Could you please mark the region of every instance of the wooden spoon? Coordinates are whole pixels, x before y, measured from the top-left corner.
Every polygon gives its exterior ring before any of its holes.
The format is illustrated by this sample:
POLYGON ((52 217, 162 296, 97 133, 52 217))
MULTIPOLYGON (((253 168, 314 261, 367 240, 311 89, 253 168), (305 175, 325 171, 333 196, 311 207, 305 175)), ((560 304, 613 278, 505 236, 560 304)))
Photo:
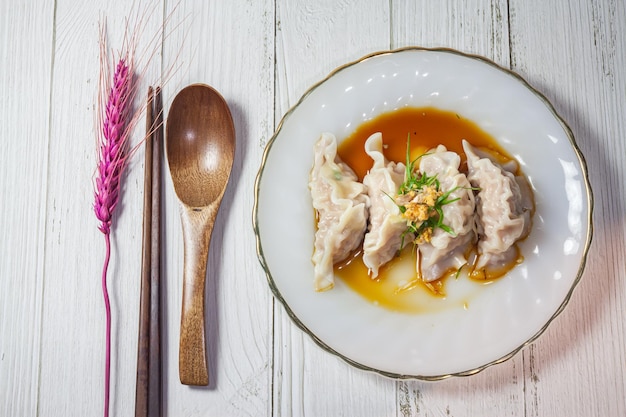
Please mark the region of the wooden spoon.
POLYGON ((180 200, 184 247, 183 293, 180 338, 179 373, 181 383, 188 385, 208 385, 208 374, 205 344, 205 282, 209 245, 215 219, 230 176, 235 150, 235 134, 233 122, 227 103, 217 91, 207 85, 195 84, 182 89, 175 98, 169 111, 166 130, 166 151, 175 192, 180 200))

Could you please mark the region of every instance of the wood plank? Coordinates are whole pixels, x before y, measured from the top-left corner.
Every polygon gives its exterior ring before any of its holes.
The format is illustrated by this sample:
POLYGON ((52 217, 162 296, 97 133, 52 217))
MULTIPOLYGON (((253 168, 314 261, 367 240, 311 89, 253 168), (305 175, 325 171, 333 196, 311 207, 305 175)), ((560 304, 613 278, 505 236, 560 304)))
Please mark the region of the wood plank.
POLYGON ((398 415, 403 417, 414 416, 473 416, 477 417, 489 415, 500 416, 525 416, 524 404, 522 368, 522 358, 518 355, 512 359, 502 364, 493 366, 474 376, 461 378, 454 378, 433 383, 414 381, 399 381, 397 397, 398 415))
POLYGON ((622 1, 588 2, 530 2, 511 0, 511 24, 512 66, 549 98, 556 109, 569 124, 586 159, 595 196, 595 226, 594 239, 585 274, 566 310, 529 351, 524 364, 527 384, 527 415, 617 416, 626 414, 626 346, 626 324, 623 319, 626 303, 626 286, 622 278, 626 273, 623 257, 625 252, 624 187, 626 173, 623 162, 625 143, 617 137, 626 128, 626 79, 623 69, 626 64, 626 40, 623 24, 626 20, 626 5, 622 1))
MULTIPOLYGON (((109 46, 116 51, 122 47, 126 17, 137 12, 134 1, 103 1, 96 7, 92 4, 61 0, 56 2, 56 14, 53 82, 49 156, 50 162, 46 226, 45 286, 43 316, 40 401, 38 413, 42 415, 98 415, 103 411, 105 340, 105 313, 100 282, 105 249, 104 239, 92 210, 94 200, 92 179, 96 166, 94 112, 99 76, 98 21, 106 16, 109 46)), ((121 202, 116 213, 108 280, 112 311, 111 415, 131 415, 134 409, 140 274, 143 183, 143 150, 132 161, 123 184, 121 202)), ((161 8, 157 3, 154 13, 146 15, 145 24, 139 38, 138 52, 143 51, 154 34, 158 33, 162 23, 161 8)), ((141 85, 137 105, 143 103, 149 79, 158 79, 161 62, 155 61, 147 68, 146 77, 141 85)), ((143 119, 137 126, 134 137, 135 144, 144 136, 143 119)))
MULTIPOLYGON (((276 125, 285 113, 311 85, 321 80, 333 69, 372 52, 390 49, 388 2, 328 1, 303 4, 289 1, 276 1, 276 125)), ((273 416, 390 415, 395 412, 395 382, 354 368, 318 347, 313 341, 292 323, 280 303, 275 302, 274 319, 274 329, 273 416)))
POLYGON ((52 62, 54 1, 43 1, 36 4, 8 2, 0 4, 0 92, 0 188, 0 237, 0 324, 0 415, 37 416, 41 341, 42 303, 44 283, 44 251, 48 163, 50 95, 50 77, 52 62))
POLYGON ((452 48, 463 52, 481 55, 493 60, 501 66, 508 67, 509 63, 509 41, 507 0, 448 0, 436 2, 422 0, 413 2, 394 2, 392 13, 392 30, 393 48, 408 46, 418 46, 431 48, 438 47, 452 48))
MULTIPOLYGON (((230 181, 214 228, 209 258, 207 298, 209 365, 210 383, 208 389, 191 388, 180 384, 178 377, 178 341, 182 285, 183 253, 178 203, 174 194, 169 173, 165 174, 166 233, 168 237, 165 250, 168 255, 166 268, 167 284, 167 357, 163 368, 167 370, 166 394, 169 399, 165 412, 169 416, 190 415, 242 416, 269 415, 271 405, 271 313, 271 296, 257 258, 252 224, 253 186, 265 143, 273 130, 274 74, 273 70, 274 2, 238 0, 226 2, 201 2, 190 0, 180 2, 172 17, 172 26, 183 22, 164 42, 164 62, 166 67, 180 56, 182 66, 165 86, 164 103, 167 110, 176 93, 186 85, 198 82, 212 85, 223 95, 231 109, 236 131, 236 154, 230 181)), ((166 13, 170 13, 173 4, 168 3, 166 13)))
MULTIPOLYGON (((507 0, 479 0, 465 1, 449 0, 442 2, 394 2, 392 13, 394 48, 405 46, 444 47, 456 49, 463 52, 485 56, 506 68, 509 64, 509 43, 507 0)), ((477 375, 466 378, 455 378, 435 383, 425 383, 417 381, 398 381, 397 386, 397 416, 428 416, 451 415, 457 416, 512 415, 524 415, 523 353, 506 362, 489 368, 477 375)))

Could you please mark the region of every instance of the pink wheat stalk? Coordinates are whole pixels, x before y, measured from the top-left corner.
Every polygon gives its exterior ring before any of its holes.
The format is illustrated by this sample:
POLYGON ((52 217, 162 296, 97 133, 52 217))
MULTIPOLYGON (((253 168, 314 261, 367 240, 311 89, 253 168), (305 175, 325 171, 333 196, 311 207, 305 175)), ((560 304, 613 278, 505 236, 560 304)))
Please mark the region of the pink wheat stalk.
POLYGON ((120 195, 121 177, 127 165, 128 143, 129 133, 126 129, 130 112, 129 91, 131 89, 132 75, 130 68, 126 60, 122 58, 118 63, 114 73, 113 80, 105 106, 105 118, 103 123, 98 146, 99 157, 97 169, 94 210, 97 218, 100 222, 99 229, 105 236, 106 252, 102 275, 102 288, 104 299, 106 315, 105 391, 104 410, 105 417, 109 415, 110 369, 111 339, 111 313, 109 297, 107 287, 107 273, 110 256, 110 240, 112 216, 118 204, 120 195))
MULTIPOLYGON (((143 12, 139 10, 132 25, 126 20, 125 34, 121 51, 115 55, 109 53, 106 44, 106 32, 104 23, 100 27, 100 78, 96 114, 96 144, 98 160, 94 183, 95 204, 93 208, 99 223, 98 227, 105 237, 106 250, 101 280, 106 316, 104 416, 108 417, 109 411, 111 355, 111 310, 107 282, 107 274, 111 253, 111 236, 113 228, 114 213, 120 200, 121 185, 129 160, 142 144, 143 140, 134 146, 130 146, 132 132, 146 109, 145 103, 134 109, 139 86, 146 72, 148 64, 160 49, 161 42, 167 34, 160 31, 148 42, 148 46, 139 57, 139 61, 146 61, 141 70, 136 71, 134 59, 139 34, 143 31, 151 14, 158 10, 147 5, 143 12), (112 59, 116 63, 114 67, 110 64, 112 59)), ((167 79, 173 74, 175 67, 168 68, 162 78, 167 79)), ((169 21, 170 15, 165 18, 163 26, 169 21)))
POLYGON ((111 237, 114 212, 119 204, 122 179, 130 157, 139 145, 131 149, 130 142, 133 129, 145 108, 132 109, 138 87, 138 78, 135 74, 133 57, 136 40, 134 36, 126 36, 122 50, 115 59, 116 64, 111 78, 110 74, 111 67, 106 44, 104 24, 100 32, 100 81, 96 116, 97 132, 97 155, 98 159, 94 185, 95 202, 94 211, 99 223, 98 227, 105 237, 106 251, 102 274, 102 288, 104 300, 106 320, 104 416, 108 417, 109 413, 111 353, 111 310, 107 284, 107 274, 111 251, 111 237))
POLYGON ((119 202, 120 184, 121 176, 127 164, 128 142, 128 133, 126 129, 130 112, 129 93, 132 76, 131 70, 126 60, 122 57, 118 63, 113 76, 113 83, 108 95, 105 106, 105 117, 99 137, 99 157, 97 169, 94 210, 97 218, 100 222, 99 229, 106 237, 110 235, 112 216, 119 202))

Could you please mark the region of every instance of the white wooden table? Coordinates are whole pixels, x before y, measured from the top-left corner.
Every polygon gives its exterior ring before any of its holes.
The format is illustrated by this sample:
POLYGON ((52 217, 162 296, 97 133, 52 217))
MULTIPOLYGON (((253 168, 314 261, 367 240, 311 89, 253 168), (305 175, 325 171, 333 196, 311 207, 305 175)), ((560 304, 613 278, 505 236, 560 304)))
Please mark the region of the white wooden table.
MULTIPOLYGON (((211 385, 207 388, 189 388, 178 383, 178 340, 181 294, 182 244, 177 203, 169 175, 165 173, 164 310, 164 414, 168 416, 622 416, 626 415, 625 163, 626 99, 626 3, 620 0, 503 0, 385 1, 331 0, 317 1, 265 0, 193 1, 153 1, 142 39, 150 39, 170 13, 165 39, 147 69, 145 85, 158 83, 162 72, 174 62, 180 65, 164 86, 165 111, 178 90, 194 81, 211 84, 224 95, 232 109, 237 133, 236 161, 211 246, 207 313, 211 385), (448 47, 485 56, 517 72, 548 97, 570 126, 586 158, 595 195, 595 233, 585 273, 568 306, 541 337, 510 360, 474 376, 433 383, 389 379, 355 369, 326 352, 293 325, 281 305, 273 299, 257 257, 252 227, 253 185, 264 149, 281 117, 309 87, 338 66, 369 53, 411 45, 448 47)), ((98 77, 98 21, 107 16, 110 47, 120 48, 125 18, 135 1, 3 0, 0 11, 0 416, 90 416, 102 414, 104 367, 104 311, 100 283, 105 244, 92 211, 93 198, 92 177, 96 164, 93 114, 98 77)), ((123 202, 117 214, 109 279, 113 311, 112 415, 134 416, 143 184, 143 152, 139 150, 124 181, 123 202)))

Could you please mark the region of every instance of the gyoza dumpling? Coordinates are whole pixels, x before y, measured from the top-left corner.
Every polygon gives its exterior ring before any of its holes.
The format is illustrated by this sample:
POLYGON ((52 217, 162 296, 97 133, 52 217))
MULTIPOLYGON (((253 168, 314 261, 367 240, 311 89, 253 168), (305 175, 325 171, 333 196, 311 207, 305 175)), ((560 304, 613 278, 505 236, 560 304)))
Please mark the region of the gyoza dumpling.
POLYGON ((445 194, 451 190, 447 200, 457 200, 442 206, 443 216, 443 223, 451 229, 452 233, 440 228, 434 228, 430 242, 419 243, 418 269, 421 267, 422 278, 426 283, 440 278, 451 269, 458 269, 467 263, 466 253, 475 236, 474 225, 475 200, 470 183, 465 175, 459 171, 460 157, 457 153, 449 151, 442 145, 421 158, 419 171, 430 177, 436 176, 440 184, 439 190, 445 194))
POLYGON ((364 178, 363 183, 366 187, 370 199, 369 218, 369 227, 363 241, 363 262, 368 268, 371 278, 377 278, 380 267, 392 259, 401 247, 402 234, 407 228, 406 221, 402 217, 394 198, 404 178, 405 165, 401 163, 389 162, 383 154, 382 133, 375 133, 369 137, 365 144, 365 151, 374 161, 373 165, 364 178))
POLYGON ((325 132, 314 145, 314 163, 310 176, 309 186, 318 221, 315 235, 314 252, 312 258, 314 266, 314 286, 316 291, 322 291, 332 288, 334 284, 334 277, 333 268, 334 264, 346 258, 361 243, 366 229, 369 201, 364 185, 357 181, 357 177, 350 167, 341 161, 337 154, 337 144, 335 136, 325 132))
MULTIPOLYGON (((524 178, 517 178, 514 174, 501 166, 490 158, 473 147, 467 142, 463 140, 463 146, 467 158, 468 170, 468 178, 473 186, 480 189, 476 198, 478 239, 478 257, 474 270, 489 269, 497 269, 510 263, 517 255, 517 251, 514 245, 516 241, 526 236, 530 227, 530 217, 532 209, 532 201, 524 178)), ((514 163, 509 169, 514 172, 517 167, 514 163)))

